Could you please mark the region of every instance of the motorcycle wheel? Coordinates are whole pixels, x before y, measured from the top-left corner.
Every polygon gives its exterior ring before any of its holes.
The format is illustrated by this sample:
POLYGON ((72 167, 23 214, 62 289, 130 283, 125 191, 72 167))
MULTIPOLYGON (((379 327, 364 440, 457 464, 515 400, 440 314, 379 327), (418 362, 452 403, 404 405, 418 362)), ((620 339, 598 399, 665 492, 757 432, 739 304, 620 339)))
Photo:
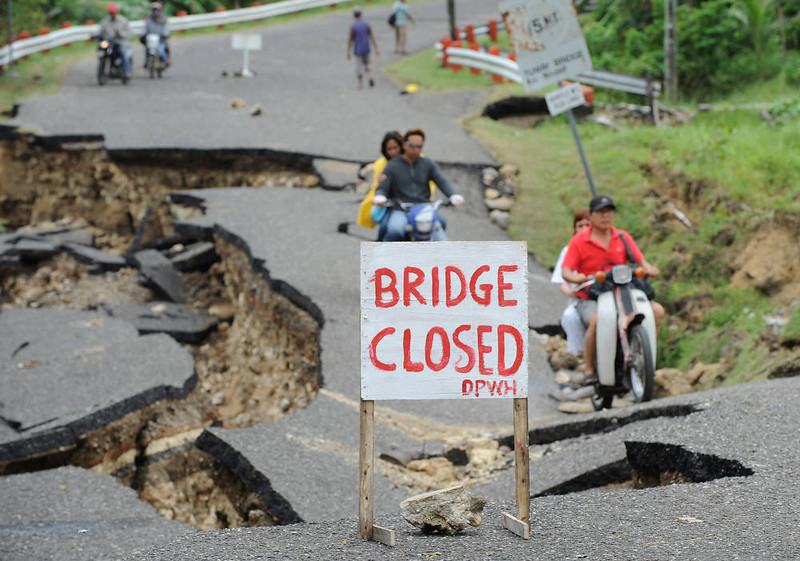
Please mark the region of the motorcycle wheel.
POLYGON ((630 333, 631 364, 628 370, 629 382, 632 397, 636 403, 651 401, 654 390, 654 363, 648 335, 642 325, 634 325, 630 333))
POLYGON ((105 68, 105 62, 106 62, 105 58, 101 58, 98 62, 97 75, 98 85, 102 86, 106 83, 107 79, 105 68))
POLYGON ((123 75, 121 79, 123 85, 127 85, 127 84, 129 81, 129 77, 123 75))
POLYGON ((146 66, 149 72, 149 75, 150 79, 156 78, 155 77, 156 70, 155 67, 155 59, 152 55, 148 55, 147 57, 146 66))

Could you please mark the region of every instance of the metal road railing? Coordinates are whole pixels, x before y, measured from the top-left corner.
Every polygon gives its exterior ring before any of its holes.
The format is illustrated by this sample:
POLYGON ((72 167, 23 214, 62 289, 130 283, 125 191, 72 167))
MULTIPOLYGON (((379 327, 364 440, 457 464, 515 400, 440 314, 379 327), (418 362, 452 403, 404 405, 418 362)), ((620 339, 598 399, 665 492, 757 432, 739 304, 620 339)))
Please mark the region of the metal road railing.
MULTIPOLYGON (((447 53, 448 63, 479 69, 491 74, 495 74, 521 84, 522 80, 517 62, 502 56, 491 55, 485 52, 453 47, 447 47, 447 53)), ((579 75, 574 78, 581 83, 625 92, 644 96, 651 98, 658 98, 662 87, 659 82, 603 71, 593 70, 579 75)), ((437 42, 437 48, 442 49, 441 44, 437 42)))
MULTIPOLYGON (((256 7, 168 18, 171 31, 178 31, 260 20, 282 15, 295 13, 314 8, 329 6, 336 3, 335 0, 288 0, 256 7)), ((82 25, 56 30, 46 34, 14 41, 12 45, 0 48, 0 67, 6 67, 12 60, 9 53, 13 52, 13 61, 30 55, 69 44, 88 40, 99 31, 99 25, 82 25)), ((132 21, 130 25, 133 35, 142 33, 144 29, 144 21, 132 21)))

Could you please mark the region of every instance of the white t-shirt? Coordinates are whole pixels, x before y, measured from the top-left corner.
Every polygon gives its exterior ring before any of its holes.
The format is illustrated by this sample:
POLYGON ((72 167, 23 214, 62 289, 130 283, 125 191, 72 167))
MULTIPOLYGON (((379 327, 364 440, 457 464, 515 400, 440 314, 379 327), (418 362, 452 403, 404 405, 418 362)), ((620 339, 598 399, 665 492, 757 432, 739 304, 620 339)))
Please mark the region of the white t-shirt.
POLYGON ((568 246, 565 246, 562 250, 559 256, 551 277, 551 283, 561 285, 564 281, 562 274, 562 267, 565 256, 567 252, 568 246))

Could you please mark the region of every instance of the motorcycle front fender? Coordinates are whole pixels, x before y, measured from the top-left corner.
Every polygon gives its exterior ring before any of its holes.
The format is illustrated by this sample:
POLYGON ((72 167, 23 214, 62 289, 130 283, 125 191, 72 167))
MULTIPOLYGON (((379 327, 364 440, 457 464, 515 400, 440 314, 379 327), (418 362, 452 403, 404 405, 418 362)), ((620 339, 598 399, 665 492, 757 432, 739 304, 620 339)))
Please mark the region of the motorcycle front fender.
POLYGON ((641 323, 647 333, 650 344, 653 359, 655 363, 657 352, 657 333, 654 315, 651 304, 643 291, 636 289, 631 290, 635 302, 636 308, 638 313, 643 315, 644 317, 641 323))
POLYGON ((618 332, 618 318, 614 294, 611 290, 601 294, 597 300, 598 312, 598 317, 596 343, 596 366, 599 383, 604 386, 616 386, 615 365, 615 360, 617 348, 618 332))

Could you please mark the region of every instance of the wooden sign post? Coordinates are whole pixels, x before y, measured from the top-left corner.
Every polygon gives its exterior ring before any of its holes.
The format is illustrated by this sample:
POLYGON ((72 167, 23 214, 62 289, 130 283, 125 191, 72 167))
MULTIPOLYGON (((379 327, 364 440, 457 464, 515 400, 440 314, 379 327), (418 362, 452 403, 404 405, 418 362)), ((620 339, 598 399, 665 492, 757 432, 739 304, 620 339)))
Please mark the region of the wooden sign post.
POLYGON ((527 248, 525 242, 439 242, 435 243, 361 243, 361 371, 359 531, 362 538, 395 545, 395 531, 374 525, 374 401, 384 399, 488 399, 514 398, 514 416, 517 517, 503 513, 502 525, 527 540, 530 535, 527 389, 528 337, 527 248))

